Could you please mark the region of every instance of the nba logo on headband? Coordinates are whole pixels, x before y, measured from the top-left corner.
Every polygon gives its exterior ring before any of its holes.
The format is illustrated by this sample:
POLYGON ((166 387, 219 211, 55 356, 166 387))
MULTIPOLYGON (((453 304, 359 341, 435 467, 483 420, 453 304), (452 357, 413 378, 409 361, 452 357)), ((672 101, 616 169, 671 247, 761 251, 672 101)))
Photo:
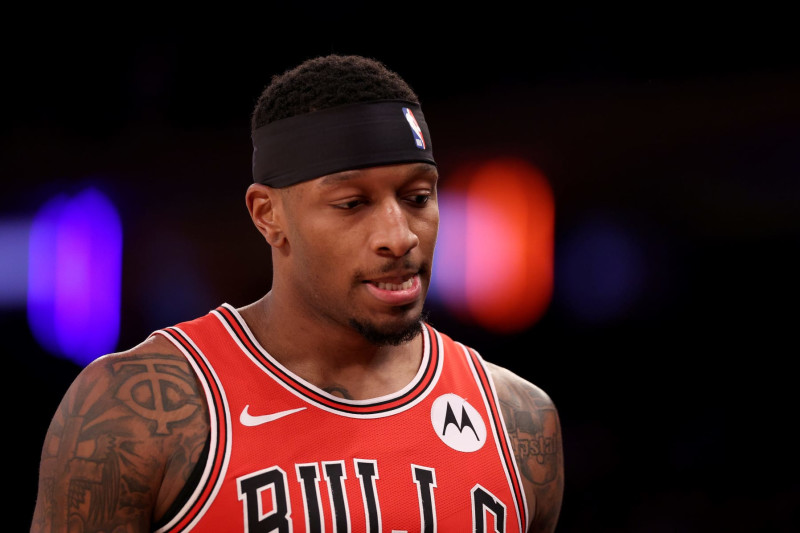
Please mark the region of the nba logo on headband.
POLYGON ((425 141, 423 136, 422 131, 413 114, 411 110, 406 107, 402 107, 403 113, 410 126, 415 140, 416 146, 420 149, 424 150, 426 146, 425 145, 425 141))

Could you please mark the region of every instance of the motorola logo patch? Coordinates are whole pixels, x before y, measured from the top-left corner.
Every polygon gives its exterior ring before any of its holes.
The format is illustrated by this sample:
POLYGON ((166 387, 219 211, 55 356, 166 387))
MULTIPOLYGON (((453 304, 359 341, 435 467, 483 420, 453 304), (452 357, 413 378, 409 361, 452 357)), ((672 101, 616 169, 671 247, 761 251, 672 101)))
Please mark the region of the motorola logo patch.
POLYGON ((431 409, 431 420, 433 428, 442 441, 448 446, 456 450, 464 452, 472 452, 481 448, 486 440, 486 427, 478 411, 462 398, 454 394, 445 394, 435 400, 431 409))

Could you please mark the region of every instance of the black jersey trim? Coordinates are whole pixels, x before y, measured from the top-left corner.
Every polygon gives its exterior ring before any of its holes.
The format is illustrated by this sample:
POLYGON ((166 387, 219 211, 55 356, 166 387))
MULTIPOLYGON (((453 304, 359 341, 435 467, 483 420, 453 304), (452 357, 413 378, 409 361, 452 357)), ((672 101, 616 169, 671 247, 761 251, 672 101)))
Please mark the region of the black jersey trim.
POLYGON ((214 500, 224 480, 228 465, 231 433, 231 419, 224 390, 213 368, 189 335, 176 325, 156 332, 165 336, 184 354, 203 386, 209 410, 209 416, 213 415, 213 419, 209 419, 209 438, 206 445, 208 450, 204 460, 199 460, 197 465, 203 464, 200 475, 195 483, 187 482, 181 492, 189 491, 189 495, 174 515, 154 529, 157 533, 178 533, 189 531, 206 511, 214 500), (206 480, 201 479, 207 474, 206 480))
POLYGON ((505 424, 493 380, 479 352, 462 344, 461 347, 464 352, 476 378, 476 382, 483 396, 484 402, 487 408, 498 451, 502 461, 513 500, 516 514, 520 527, 520 531, 524 532, 527 528, 528 512, 527 500, 525 495, 524 488, 516 462, 516 458, 513 452, 512 443, 505 424))

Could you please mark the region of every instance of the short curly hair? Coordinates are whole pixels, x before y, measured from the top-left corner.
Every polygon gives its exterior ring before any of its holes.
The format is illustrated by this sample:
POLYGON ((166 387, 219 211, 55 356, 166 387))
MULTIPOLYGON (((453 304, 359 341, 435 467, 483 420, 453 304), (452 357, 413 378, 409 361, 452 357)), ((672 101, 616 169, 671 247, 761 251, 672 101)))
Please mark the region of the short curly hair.
POLYGON ((385 99, 400 99, 419 103, 419 99, 408 83, 378 60, 361 56, 332 54, 309 59, 282 74, 274 76, 258 99, 251 118, 251 132, 268 123, 293 116, 341 105, 365 101, 385 99))

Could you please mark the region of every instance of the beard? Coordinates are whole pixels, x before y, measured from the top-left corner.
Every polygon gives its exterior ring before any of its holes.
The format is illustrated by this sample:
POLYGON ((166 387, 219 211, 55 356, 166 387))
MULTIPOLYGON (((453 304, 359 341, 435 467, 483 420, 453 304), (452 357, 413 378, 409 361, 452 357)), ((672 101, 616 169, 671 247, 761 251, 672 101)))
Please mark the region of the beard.
POLYGON ((427 320, 428 312, 423 312, 414 320, 399 324, 394 327, 379 328, 373 324, 356 320, 351 318, 349 322, 351 326, 363 337, 375 346, 397 346, 413 340, 422 330, 422 322, 427 320))

